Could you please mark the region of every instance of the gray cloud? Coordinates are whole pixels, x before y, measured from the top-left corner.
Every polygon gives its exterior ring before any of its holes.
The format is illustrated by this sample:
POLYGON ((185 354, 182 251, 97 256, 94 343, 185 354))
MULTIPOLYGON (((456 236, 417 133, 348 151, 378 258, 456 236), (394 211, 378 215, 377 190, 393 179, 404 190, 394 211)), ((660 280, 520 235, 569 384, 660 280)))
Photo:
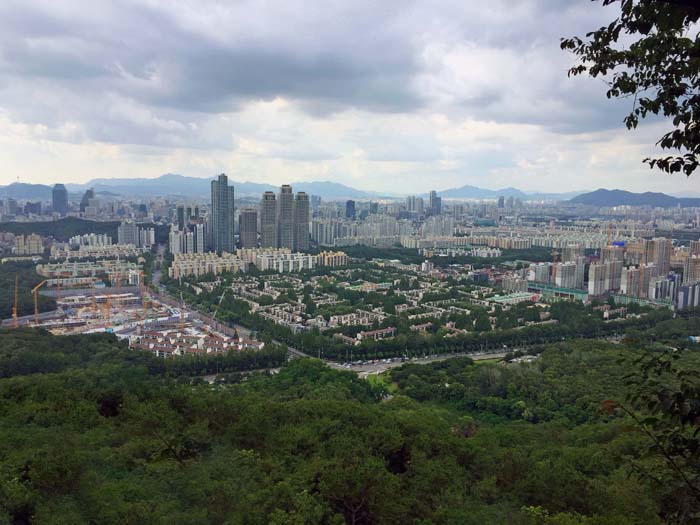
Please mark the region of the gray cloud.
MULTIPOLYGON (((457 184, 462 173, 473 184, 480 173, 525 173, 544 159, 554 158, 549 144, 556 141, 563 148, 587 148, 608 130, 620 129, 623 116, 630 110, 628 101, 606 101, 602 82, 565 76, 574 59, 559 49, 559 37, 583 34, 615 17, 614 8, 567 0, 494 0, 490 2, 365 0, 312 3, 296 0, 262 2, 243 0, 83 2, 6 0, 0 3, 0 119, 20 137, 12 154, 20 158, 32 140, 68 144, 72 155, 80 145, 124 146, 121 150, 107 149, 108 154, 120 156, 119 169, 158 168, 158 162, 167 162, 162 171, 183 168, 207 175, 228 159, 236 169, 241 164, 257 178, 302 169, 305 176, 331 178, 335 172, 365 182, 363 173, 377 173, 377 186, 399 173, 419 183, 444 176, 457 184)), ((583 154, 568 153, 559 157, 584 162, 583 154)))

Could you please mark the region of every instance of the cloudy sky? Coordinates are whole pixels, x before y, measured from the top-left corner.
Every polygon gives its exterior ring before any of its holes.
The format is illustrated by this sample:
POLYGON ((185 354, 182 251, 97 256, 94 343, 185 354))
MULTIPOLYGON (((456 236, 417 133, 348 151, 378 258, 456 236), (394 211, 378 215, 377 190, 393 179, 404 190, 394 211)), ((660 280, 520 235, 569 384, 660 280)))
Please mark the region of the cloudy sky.
POLYGON ((664 129, 664 122, 647 123, 634 133, 626 131, 621 122, 631 102, 606 100, 603 81, 565 75, 574 58, 559 49, 559 37, 581 35, 613 19, 618 9, 583 0, 399 1, 329 0, 325 2, 176 0, 122 1, 1 0, 0 5, 0 182, 84 182, 97 177, 154 177, 167 172, 206 177, 225 170, 233 180, 278 183, 306 180, 333 180, 366 190, 416 192, 471 184, 489 188, 512 186, 531 191, 563 191, 610 187, 684 194, 700 193, 700 179, 656 174, 640 162, 664 129))

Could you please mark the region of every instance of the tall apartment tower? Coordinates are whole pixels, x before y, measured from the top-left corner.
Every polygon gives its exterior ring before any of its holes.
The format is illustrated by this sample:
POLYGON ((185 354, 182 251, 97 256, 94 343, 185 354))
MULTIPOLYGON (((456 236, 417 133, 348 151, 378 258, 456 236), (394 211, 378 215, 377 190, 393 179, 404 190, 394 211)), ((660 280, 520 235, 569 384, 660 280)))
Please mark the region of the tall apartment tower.
POLYGON ((309 246, 309 196, 304 192, 297 192, 294 203, 294 251, 308 250, 309 246))
POLYGON ((263 194, 260 206, 260 220, 261 246, 264 248, 276 248, 278 240, 277 237, 277 205, 275 193, 267 191, 263 194))
POLYGON ((248 208, 241 210, 239 217, 239 234, 240 244, 242 248, 253 248, 257 247, 257 231, 258 213, 256 209, 252 208, 248 208))
POLYGON ((65 215, 68 211, 68 192, 63 184, 55 184, 52 191, 52 199, 53 211, 61 215, 65 215))
POLYGON ((668 273, 670 269, 670 261, 673 250, 672 240, 660 237, 659 237, 651 240, 644 240, 644 261, 647 265, 652 263, 656 266, 659 277, 668 273))
POLYGON ((235 247, 234 232, 234 187, 228 185, 228 177, 224 174, 220 174, 217 179, 211 182, 211 210, 212 244, 213 250, 219 252, 227 252, 232 253, 235 247))
POLYGON ((285 248, 294 249, 294 216, 293 218, 294 198, 291 185, 284 185, 280 188, 277 211, 277 222, 278 248, 285 248))

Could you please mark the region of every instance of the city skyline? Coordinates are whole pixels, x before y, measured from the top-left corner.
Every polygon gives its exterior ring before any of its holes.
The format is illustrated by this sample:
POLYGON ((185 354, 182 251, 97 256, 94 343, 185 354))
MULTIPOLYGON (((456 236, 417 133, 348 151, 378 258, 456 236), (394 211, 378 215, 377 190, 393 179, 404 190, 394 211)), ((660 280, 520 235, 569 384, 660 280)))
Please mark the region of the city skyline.
POLYGON ((369 191, 390 192, 399 181, 408 194, 469 184, 493 189, 514 186, 526 191, 591 190, 599 187, 684 194, 700 193, 698 177, 665 176, 649 170, 641 158, 659 153, 652 145, 669 123, 653 120, 628 133, 621 122, 631 104, 605 99, 605 84, 588 78, 566 78, 574 58, 559 49, 559 39, 586 32, 608 21, 614 10, 584 3, 525 0, 481 5, 417 2, 400 11, 397 4, 343 3, 313 8, 294 2, 258 5, 209 2, 203 10, 190 3, 107 6, 86 9, 59 2, 48 4, 7 2, 0 7, 0 150, 4 163, 0 183, 86 182, 97 177, 155 177, 167 171, 205 178, 224 171, 237 179, 279 185, 289 181, 331 180, 369 191), (369 37, 360 41, 353 37, 360 26, 369 37))

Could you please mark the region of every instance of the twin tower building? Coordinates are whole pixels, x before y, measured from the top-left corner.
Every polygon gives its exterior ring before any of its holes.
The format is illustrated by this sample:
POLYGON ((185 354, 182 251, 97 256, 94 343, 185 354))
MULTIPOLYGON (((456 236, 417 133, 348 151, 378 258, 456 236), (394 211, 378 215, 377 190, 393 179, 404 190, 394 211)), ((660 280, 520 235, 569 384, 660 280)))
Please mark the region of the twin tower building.
MULTIPOLYGON (((299 192, 294 196, 291 185, 282 185, 278 195, 271 191, 264 192, 259 208, 245 208, 240 211, 239 220, 239 236, 240 246, 244 248, 258 248, 258 231, 260 234, 259 245, 264 248, 288 248, 294 251, 300 251, 309 249, 309 228, 310 208, 308 195, 304 192, 299 192)), ((234 186, 229 186, 227 175, 221 174, 211 184, 211 221, 213 249, 218 252, 232 252, 236 249, 234 225, 234 186)))

